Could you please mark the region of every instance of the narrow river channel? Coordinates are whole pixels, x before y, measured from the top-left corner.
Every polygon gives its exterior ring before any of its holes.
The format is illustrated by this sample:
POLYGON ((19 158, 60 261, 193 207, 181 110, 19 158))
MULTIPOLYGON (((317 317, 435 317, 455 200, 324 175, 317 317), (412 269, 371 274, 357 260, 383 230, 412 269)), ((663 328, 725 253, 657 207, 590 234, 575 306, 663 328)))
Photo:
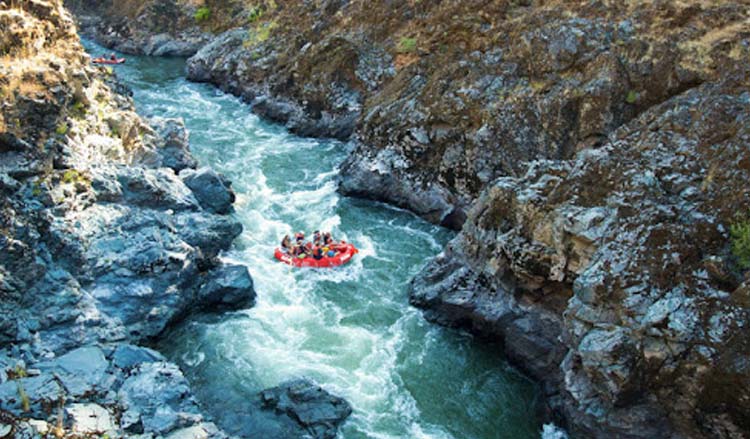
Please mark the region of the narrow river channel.
MULTIPOLYGON (((191 149, 201 165, 210 166, 229 177, 238 196, 235 215, 245 230, 225 259, 249 266, 259 297, 255 308, 218 317, 195 317, 180 325, 159 342, 158 348, 183 368, 205 410, 228 432, 245 437, 249 431, 262 431, 262 419, 242 408, 258 391, 295 377, 306 376, 352 403, 354 412, 341 431, 341 438, 428 438, 507 439, 539 438, 542 426, 535 410, 539 396, 536 386, 508 366, 496 346, 477 343, 472 337, 427 323, 418 311, 408 305, 407 286, 410 279, 429 258, 437 254, 453 234, 407 213, 381 204, 340 197, 335 190, 336 169, 346 155, 347 146, 337 142, 300 138, 251 114, 248 105, 207 85, 190 83, 184 79, 184 60, 130 57, 125 65, 116 67, 118 77, 133 90, 137 108, 143 116, 182 117, 191 133, 191 149), (330 270, 292 269, 272 260, 273 249, 284 234, 318 229, 332 231, 335 237, 353 242, 362 250, 349 266, 330 270)), ((86 41, 91 54, 107 53, 104 49, 86 41)))

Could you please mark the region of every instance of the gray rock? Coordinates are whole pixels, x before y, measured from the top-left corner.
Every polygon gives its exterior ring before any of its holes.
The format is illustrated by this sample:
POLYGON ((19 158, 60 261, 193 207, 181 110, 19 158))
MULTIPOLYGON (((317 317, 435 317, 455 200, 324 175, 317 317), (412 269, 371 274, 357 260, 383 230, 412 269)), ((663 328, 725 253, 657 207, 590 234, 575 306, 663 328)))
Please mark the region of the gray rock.
POLYGON ((158 169, 154 170, 150 169, 124 167, 118 169, 117 178, 122 188, 124 200, 128 203, 133 205, 159 209, 188 210, 194 210, 198 208, 198 203, 193 194, 177 176, 170 170, 158 169))
POLYGON ((190 153, 189 148, 189 138, 187 130, 182 119, 172 119, 157 117, 152 117, 148 121, 162 140, 158 152, 162 159, 160 165, 166 167, 173 169, 177 173, 185 169, 193 169, 197 167, 197 162, 190 153))
POLYGON ((317 385, 305 380, 294 380, 261 392, 261 400, 265 408, 287 416, 293 420, 301 427, 301 431, 317 439, 332 439, 336 437, 338 427, 346 420, 352 411, 351 406, 343 399, 330 394, 317 385))
MULTIPOLYGON (((217 36, 188 60, 187 75, 190 80, 213 83, 227 91, 244 98, 252 103, 252 111, 263 117, 285 125, 289 130, 302 136, 321 137, 330 137, 344 140, 349 138, 354 131, 360 114, 362 97, 358 90, 350 85, 335 81, 325 90, 317 89, 314 91, 326 97, 311 105, 302 104, 300 100, 285 92, 289 87, 272 85, 278 78, 270 74, 262 74, 257 78, 240 78, 240 73, 265 72, 269 66, 263 63, 277 59, 271 47, 260 47, 248 52, 245 46, 248 30, 244 29, 231 29, 217 36), (261 53, 271 55, 258 57, 261 53), (317 104, 324 104, 322 108, 317 104)), ((344 52, 350 52, 353 59, 358 56, 352 44, 344 39, 325 42, 344 52)), ((375 70, 383 63, 368 63, 364 62, 357 73, 363 76, 378 76, 378 73, 362 73, 372 65, 375 70)))
POLYGON ((187 77, 191 80, 199 82, 210 82, 214 73, 212 67, 217 53, 221 50, 232 50, 241 48, 247 36, 247 29, 233 29, 219 35, 203 47, 193 56, 189 59, 187 67, 187 77))
POLYGON ((27 378, 23 378, 12 380, 0 385, 0 409, 12 413, 17 416, 22 416, 27 411, 36 416, 45 416, 47 408, 60 406, 60 399, 64 394, 64 390, 58 383, 54 376, 50 374, 45 374, 40 376, 27 378))
MULTIPOLYGON (((242 228, 238 223, 203 209, 190 188, 175 173, 197 165, 189 152, 187 132, 182 121, 161 119, 146 123, 135 111, 130 90, 103 69, 93 68, 81 48, 74 22, 60 0, 20 2, 10 15, 0 12, 2 33, 20 31, 28 37, 3 39, 3 49, 13 62, 32 45, 41 59, 49 58, 48 48, 57 47, 67 55, 38 65, 34 75, 20 78, 21 73, 12 71, 4 84, 12 87, 0 97, 0 119, 13 122, 13 135, 0 137, 0 345, 0 428, 11 425, 13 438, 26 439, 48 434, 58 410, 67 409, 66 435, 91 435, 105 433, 112 437, 155 438, 184 428, 183 438, 201 430, 209 437, 226 437, 212 424, 203 422, 186 381, 175 364, 165 363, 163 355, 135 345, 159 334, 192 309, 215 305, 216 300, 230 308, 244 290, 252 293, 250 276, 228 270, 223 276, 208 274, 222 265, 216 256, 229 247, 242 228), (23 84, 46 92, 19 93, 14 84, 23 84), (199 290, 209 276, 215 283, 202 298, 199 290)), ((121 41, 124 46, 148 41, 154 54, 186 53, 203 35, 186 29, 178 35, 139 39, 143 34, 121 41)), ((182 16, 194 21, 188 11, 166 5, 168 14, 151 24, 162 25, 164 20, 182 16)), ((151 5, 143 5, 144 15, 133 21, 148 28, 147 18, 160 16, 151 5)), ((121 10, 115 3, 83 1, 75 4, 121 10)), ((115 38, 125 30, 121 28, 106 33, 115 38)))
POLYGON ((157 435, 165 435, 178 429, 192 426, 201 422, 202 418, 197 404, 192 396, 187 382, 178 367, 170 363, 142 363, 123 384, 118 393, 119 400, 125 409, 121 421, 122 428, 129 433, 153 433, 157 435))
POLYGON ((224 217, 212 215, 207 215, 203 213, 187 213, 174 216, 174 222, 176 231, 184 241, 190 245, 201 249, 205 257, 210 258, 217 256, 219 252, 229 247, 236 237, 240 235, 242 231, 242 225, 234 220, 224 217))
POLYGON ((0 192, 9 195, 16 191, 20 188, 20 183, 15 179, 11 177, 6 173, 0 173, 0 192))
MULTIPOLYGON (((701 147, 726 120, 750 120, 750 108, 742 97, 747 88, 731 74, 719 83, 702 85, 652 108, 618 131, 596 150, 584 150, 568 161, 540 160, 530 163, 522 176, 498 178, 479 195, 460 234, 411 283, 410 302, 425 309, 426 318, 444 324, 463 327, 503 342, 508 358, 542 382, 552 409, 565 417, 573 433, 584 437, 731 437, 728 433, 745 430, 750 406, 740 402, 750 375, 735 366, 750 355, 746 326, 750 314, 747 289, 727 274, 724 258, 709 255, 727 255, 728 243, 723 224, 731 223, 738 199, 748 201, 748 167, 718 166, 713 171, 722 184, 707 183, 699 170, 714 159, 713 147, 719 147, 734 163, 748 161, 748 149, 738 147, 747 130, 730 131, 709 150, 701 147), (698 120, 690 116, 696 107, 713 109, 698 120)), ((548 60, 551 70, 561 67, 587 52, 582 40, 570 41, 567 29, 554 49, 556 55, 548 60)))
POLYGON ((241 307, 252 307, 255 303, 256 293, 253 287, 253 282, 246 267, 239 265, 229 265, 225 264, 209 272, 203 284, 199 290, 200 302, 209 307, 221 309, 237 309, 241 307))
POLYGON ((118 345, 114 352, 112 364, 121 369, 131 369, 143 363, 160 362, 165 362, 166 360, 161 354, 151 349, 127 344, 121 344, 123 345, 118 345))
POLYGON ((206 210, 218 214, 227 214, 233 212, 233 204, 235 200, 235 195, 231 188, 231 182, 221 175, 209 168, 203 168, 196 170, 185 170, 180 173, 180 177, 186 185, 190 188, 200 204, 206 210))
POLYGON ((110 0, 99 2, 81 2, 71 3, 69 7, 78 14, 82 32, 97 40, 101 45, 126 53, 156 56, 165 56, 188 57, 196 53, 211 38, 211 34, 205 32, 195 24, 195 7, 166 2, 145 3, 141 9, 137 20, 125 19, 117 13, 122 10, 117 8, 119 4, 110 0))
POLYGON ((58 376, 68 393, 77 397, 92 393, 104 391, 101 387, 105 382, 106 373, 109 365, 101 349, 97 347, 84 347, 74 350, 54 360, 36 365, 41 371, 54 373, 58 376))
POLYGON ((10 437, 10 435, 13 431, 13 425, 0 423, 0 438, 10 437))
POLYGON ((215 425, 211 423, 201 423, 201 424, 175 431, 169 434, 165 439, 222 439, 227 437, 224 433, 217 429, 215 425))
POLYGON ((71 429, 78 433, 88 434, 113 432, 117 428, 110 413, 105 409, 99 405, 95 404, 72 404, 66 408, 66 414, 70 417, 72 424, 71 429))

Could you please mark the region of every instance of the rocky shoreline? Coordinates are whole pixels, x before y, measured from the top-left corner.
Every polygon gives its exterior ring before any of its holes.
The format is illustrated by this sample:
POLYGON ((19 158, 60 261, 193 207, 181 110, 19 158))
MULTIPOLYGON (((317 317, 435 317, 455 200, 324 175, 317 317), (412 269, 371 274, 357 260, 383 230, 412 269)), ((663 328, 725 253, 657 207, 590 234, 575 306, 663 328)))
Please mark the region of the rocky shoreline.
MULTIPOLYGON (((246 309, 254 305, 256 294, 247 267, 220 262, 219 256, 243 230, 231 217, 234 194, 227 179, 208 168, 199 168, 189 149, 188 134, 181 120, 155 118, 147 120, 137 115, 127 88, 118 82, 109 68, 93 68, 79 41, 74 22, 59 0, 35 0, 16 6, 0 3, 3 63, 0 69, 0 194, 0 437, 28 438, 55 437, 220 438, 227 436, 203 413, 180 369, 160 354, 137 344, 148 343, 190 313, 246 309)), ((288 436, 326 437, 351 411, 346 403, 332 397, 341 417, 292 421, 288 436)), ((287 420, 295 410, 313 410, 331 403, 318 387, 319 397, 277 415, 287 420)))
POLYGON ((426 318, 450 326, 458 326, 503 341, 508 358, 543 383, 553 409, 570 422, 571 431, 585 437, 732 437, 744 430, 749 406, 741 401, 743 391, 726 392, 728 387, 745 388, 750 378, 738 364, 726 360, 748 358, 744 327, 750 316, 743 298, 747 296, 750 277, 734 265, 723 224, 730 222, 736 205, 747 197, 748 168, 727 167, 713 171, 714 180, 707 184, 701 168, 716 160, 716 151, 722 151, 721 159, 736 163, 750 159, 742 140, 745 128, 706 142, 704 137, 726 123, 743 125, 750 114, 746 72, 740 71, 717 84, 705 85, 648 111, 619 131, 602 148, 580 154, 574 161, 537 163, 523 177, 499 179, 480 197, 460 235, 411 283, 411 303, 425 309, 426 318), (699 118, 688 117, 693 111, 703 115, 699 118))
MULTIPOLYGON (((738 2, 688 4, 684 2, 476 2, 368 3, 331 0, 319 3, 292 1, 280 8, 262 1, 261 14, 250 16, 232 0, 219 4, 238 20, 210 30, 217 35, 188 61, 190 79, 212 83, 249 101, 256 113, 282 123, 298 134, 352 139, 353 151, 341 167, 340 190, 345 194, 385 201, 411 210, 433 222, 462 232, 412 283, 411 300, 432 322, 465 328, 500 341, 512 362, 542 383, 553 413, 571 432, 587 437, 742 437, 750 432, 747 359, 748 273, 732 252, 729 227, 749 212, 747 112, 750 106, 748 5, 738 2)), ((117 40, 127 40, 129 33, 102 25, 117 40)), ((180 5, 180 0, 152 0, 150 4, 180 5)))

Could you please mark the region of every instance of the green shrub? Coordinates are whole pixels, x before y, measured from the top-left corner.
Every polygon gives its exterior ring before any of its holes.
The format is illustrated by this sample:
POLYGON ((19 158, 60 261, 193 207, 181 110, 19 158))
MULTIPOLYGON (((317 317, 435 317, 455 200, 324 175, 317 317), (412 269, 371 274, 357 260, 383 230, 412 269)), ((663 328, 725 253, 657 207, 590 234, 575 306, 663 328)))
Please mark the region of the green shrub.
POLYGON ((17 388, 19 396, 21 401, 22 407, 23 412, 29 412, 30 410, 30 401, 29 397, 24 388, 21 382, 17 382, 17 388))
POLYGON ((64 172, 62 178, 62 182, 68 184, 73 183, 82 182, 86 181, 84 175, 78 171, 74 169, 69 169, 64 172))
POLYGON ((398 53, 412 53, 416 51, 417 47, 417 42, 416 38, 402 37, 399 42, 397 49, 398 53))
POLYGON ((255 6, 251 8, 250 9, 248 15, 248 23, 251 24, 256 22, 261 19, 264 14, 264 10, 260 7, 255 6))
POLYGON ((67 124, 62 122, 56 126, 56 134, 60 136, 63 136, 67 134, 69 128, 67 124))
MULTIPOLYGON (((21 382, 16 380, 17 386, 17 390, 21 401, 23 412, 30 412, 30 400, 21 382)), ((25 369, 18 364, 13 372, 13 378, 17 380, 27 377, 27 373, 25 369)))
POLYGON ((33 184, 31 192, 32 196, 37 197, 39 197, 42 193, 43 189, 42 188, 41 182, 37 181, 33 184))
POLYGON ((211 11, 209 7, 204 6, 199 8, 198 8, 194 16, 195 21, 198 22, 202 22, 207 20, 210 19, 211 15, 211 11))
POLYGON ((635 104, 639 96, 638 92, 634 91, 635 90, 630 90, 627 95, 626 98, 626 102, 629 104, 635 104))
POLYGON ((750 219, 744 219, 730 225, 730 229, 731 247, 732 253, 736 259, 739 266, 742 270, 750 269, 750 219))
POLYGON ((72 109, 72 113, 73 117, 80 119, 82 119, 86 116, 87 112, 86 106, 83 102, 79 101, 77 101, 73 104, 72 109))
POLYGON ((258 25, 253 29, 249 29, 248 38, 245 40, 244 45, 246 47, 252 47, 257 45, 266 41, 270 38, 272 30, 276 28, 278 24, 274 21, 269 22, 258 25))

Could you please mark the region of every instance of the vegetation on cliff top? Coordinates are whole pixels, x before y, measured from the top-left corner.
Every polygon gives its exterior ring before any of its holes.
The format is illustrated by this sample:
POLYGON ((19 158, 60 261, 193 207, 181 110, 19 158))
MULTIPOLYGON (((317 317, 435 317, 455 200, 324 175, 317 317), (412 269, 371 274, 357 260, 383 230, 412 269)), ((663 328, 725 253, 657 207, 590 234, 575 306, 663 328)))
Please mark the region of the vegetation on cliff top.
POLYGON ((737 262, 741 269, 750 269, 750 215, 746 218, 740 219, 736 222, 730 225, 731 244, 732 252, 737 261, 737 262))

